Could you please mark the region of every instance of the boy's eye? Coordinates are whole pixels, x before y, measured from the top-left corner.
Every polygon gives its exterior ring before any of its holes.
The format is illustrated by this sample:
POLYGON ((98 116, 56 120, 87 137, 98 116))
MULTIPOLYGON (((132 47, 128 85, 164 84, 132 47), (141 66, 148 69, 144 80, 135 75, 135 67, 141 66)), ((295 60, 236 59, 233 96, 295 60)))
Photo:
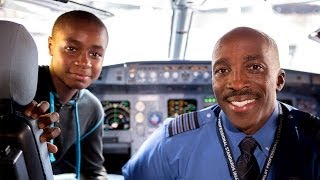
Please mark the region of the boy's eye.
POLYGON ((89 54, 94 57, 98 57, 96 58, 101 57, 102 57, 102 55, 96 52, 89 54))
POLYGON ((72 52, 76 51, 77 50, 73 47, 66 47, 66 50, 72 52))
POLYGON ((213 72, 216 74, 222 74, 228 72, 228 69, 222 68, 218 69, 213 72))

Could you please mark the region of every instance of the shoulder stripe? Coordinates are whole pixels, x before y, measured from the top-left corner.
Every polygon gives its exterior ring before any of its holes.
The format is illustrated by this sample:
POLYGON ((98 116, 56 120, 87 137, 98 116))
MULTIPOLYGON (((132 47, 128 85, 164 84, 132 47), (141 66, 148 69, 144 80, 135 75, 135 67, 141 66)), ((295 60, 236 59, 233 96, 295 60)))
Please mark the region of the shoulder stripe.
POLYGON ((186 113, 178 116, 171 121, 168 126, 169 137, 191 130, 193 130, 199 128, 199 125, 197 112, 189 112, 191 113, 186 113))

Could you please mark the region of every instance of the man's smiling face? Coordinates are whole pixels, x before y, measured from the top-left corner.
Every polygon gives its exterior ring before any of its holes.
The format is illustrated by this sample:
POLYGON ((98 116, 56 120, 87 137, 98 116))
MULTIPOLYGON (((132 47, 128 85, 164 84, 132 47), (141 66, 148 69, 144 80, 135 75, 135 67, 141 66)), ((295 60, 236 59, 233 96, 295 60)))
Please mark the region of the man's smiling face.
POLYGON ((239 29, 224 36, 217 44, 213 53, 213 77, 213 90, 220 106, 227 115, 231 122, 235 126, 240 130, 248 134, 252 134, 258 130, 265 123, 272 113, 274 109, 276 100, 276 92, 282 89, 284 82, 284 72, 280 69, 279 64, 278 53, 275 45, 270 42, 267 38, 255 31, 244 29, 239 29))

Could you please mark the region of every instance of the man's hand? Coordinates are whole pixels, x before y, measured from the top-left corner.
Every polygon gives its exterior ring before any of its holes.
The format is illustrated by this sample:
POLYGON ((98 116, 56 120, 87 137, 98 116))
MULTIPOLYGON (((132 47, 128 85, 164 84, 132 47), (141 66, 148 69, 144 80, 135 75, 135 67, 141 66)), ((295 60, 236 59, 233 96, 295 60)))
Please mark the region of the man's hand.
POLYGON ((55 138, 60 135, 61 130, 57 127, 50 127, 51 124, 58 121, 59 119, 59 115, 57 112, 49 113, 45 114, 49 108, 50 104, 48 102, 44 101, 37 103, 37 102, 33 100, 30 104, 26 106, 26 108, 24 112, 25 115, 32 118, 33 119, 37 119, 38 123, 37 122, 39 129, 43 129, 43 133, 40 137, 40 141, 43 142, 47 142, 48 151, 52 153, 56 153, 59 149, 53 144, 49 143, 50 140, 55 138))

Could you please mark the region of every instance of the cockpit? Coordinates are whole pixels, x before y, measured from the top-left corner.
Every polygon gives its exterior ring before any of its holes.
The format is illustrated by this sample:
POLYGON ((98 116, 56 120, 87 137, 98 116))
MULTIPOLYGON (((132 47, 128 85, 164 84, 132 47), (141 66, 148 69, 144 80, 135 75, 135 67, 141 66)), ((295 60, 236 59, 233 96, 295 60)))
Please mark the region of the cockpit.
POLYGON ((230 29, 240 26, 247 26, 262 30, 270 35, 277 41, 280 54, 281 66, 286 72, 286 85, 277 98, 281 101, 320 117, 320 72, 318 54, 320 47, 320 36, 319 32, 320 24, 320 1, 267 0, 263 1, 231 0, 226 1, 216 0, 105 0, 1 0, 0 5, 0 20, 7 20, 23 24, 35 40, 38 50, 39 65, 49 65, 51 57, 48 53, 47 40, 51 33, 52 24, 57 17, 64 12, 77 9, 85 10, 93 13, 103 20, 109 31, 109 43, 105 56, 101 73, 98 79, 88 88, 100 101, 104 109, 103 130, 103 154, 106 160, 104 164, 108 173, 121 175, 121 168, 139 149, 146 139, 158 129, 168 117, 175 117, 181 114, 196 111, 216 104, 217 100, 212 90, 212 67, 211 63, 213 47, 218 38, 230 29))

